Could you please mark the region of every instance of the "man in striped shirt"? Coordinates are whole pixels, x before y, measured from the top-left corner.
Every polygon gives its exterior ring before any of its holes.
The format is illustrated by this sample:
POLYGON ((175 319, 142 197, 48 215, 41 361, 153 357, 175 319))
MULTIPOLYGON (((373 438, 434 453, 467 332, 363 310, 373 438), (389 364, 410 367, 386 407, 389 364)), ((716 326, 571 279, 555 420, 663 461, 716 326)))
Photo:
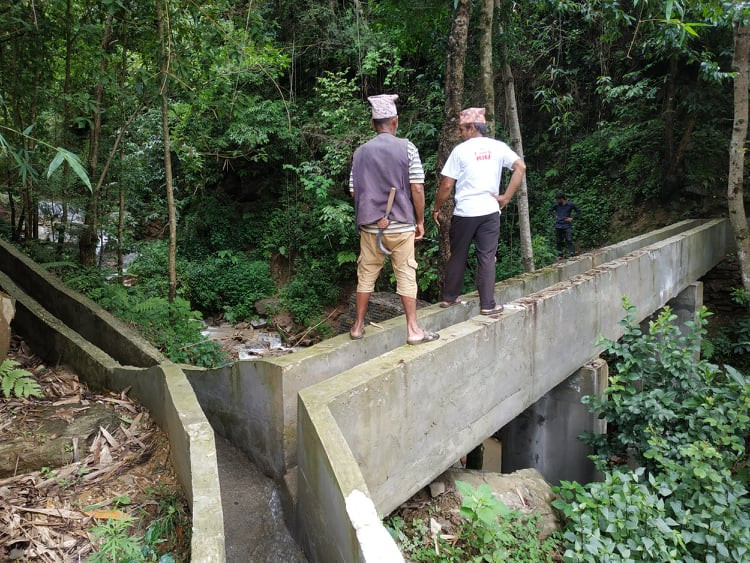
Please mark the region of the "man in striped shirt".
POLYGON ((395 136, 398 125, 398 118, 395 103, 397 95, 384 94, 367 98, 372 106, 371 124, 377 135, 354 152, 349 187, 354 199, 357 226, 360 233, 360 254, 357 265, 358 284, 356 298, 356 318, 350 330, 350 338, 362 339, 365 329, 365 317, 370 297, 385 260, 385 255, 377 245, 377 233, 382 229, 382 243, 391 253, 391 261, 397 284, 397 290, 405 311, 407 330, 407 343, 414 345, 439 339, 439 335, 422 329, 417 325, 416 312, 417 285, 416 280, 417 265, 413 244, 424 236, 424 173, 417 148, 409 141, 395 136), (389 217, 385 217, 390 189, 395 187, 395 195, 389 217))

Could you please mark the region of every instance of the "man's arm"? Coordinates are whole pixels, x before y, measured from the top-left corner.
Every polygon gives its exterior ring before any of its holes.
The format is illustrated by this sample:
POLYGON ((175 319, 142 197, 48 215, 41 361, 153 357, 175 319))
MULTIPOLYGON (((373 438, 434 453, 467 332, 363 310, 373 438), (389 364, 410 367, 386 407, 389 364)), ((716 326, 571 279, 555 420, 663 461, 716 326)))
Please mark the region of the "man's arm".
POLYGON ((424 234, 424 210, 425 206, 424 187, 424 183, 410 183, 411 194, 412 202, 414 207, 416 222, 415 240, 419 240, 423 238, 424 234))
POLYGON ((440 226, 439 219, 439 209, 452 193, 456 180, 453 178, 446 176, 442 176, 437 192, 432 211, 432 217, 438 227, 440 226))
POLYGON ((521 183, 526 170, 526 166, 523 160, 519 157, 512 165, 513 174, 505 191, 503 194, 496 196, 501 209, 505 207, 510 201, 521 183))

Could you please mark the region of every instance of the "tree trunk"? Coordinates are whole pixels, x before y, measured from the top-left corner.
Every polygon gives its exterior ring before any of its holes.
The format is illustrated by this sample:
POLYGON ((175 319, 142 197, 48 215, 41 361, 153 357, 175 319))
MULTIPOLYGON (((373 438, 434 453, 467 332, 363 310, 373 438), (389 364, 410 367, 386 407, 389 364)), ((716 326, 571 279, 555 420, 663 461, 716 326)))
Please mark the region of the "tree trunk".
POLYGON ((734 116, 733 131, 730 143, 728 186, 728 207, 730 219, 734 232, 741 272, 741 276, 744 289, 750 293, 750 237, 744 205, 743 173, 744 169, 744 153, 746 149, 748 125, 748 96, 750 64, 750 26, 734 23, 734 52, 732 65, 733 71, 737 73, 734 82, 734 116))
MULTIPOLYGON (((13 193, 9 187, 7 191, 10 217, 11 237, 12 242, 18 242, 18 239, 16 235, 16 209, 15 202, 13 197, 13 193)), ((9 186, 11 185, 11 176, 8 172, 8 178, 6 181, 6 185, 9 186)))
MULTIPOLYGON (((24 181, 26 216, 25 238, 26 242, 39 239, 39 212, 38 197, 34 192, 34 178, 32 174, 27 174, 24 181)), ((35 124, 38 115, 38 104, 39 84, 41 72, 37 66, 34 73, 33 93, 29 119, 29 124, 35 124)), ((27 157, 30 161, 37 145, 35 138, 30 136, 24 138, 24 146, 27 157)))
MULTIPOLYGON (((90 135, 89 168, 91 177, 95 177, 98 166, 99 143, 101 136, 101 122, 104 88, 104 76, 107 70, 107 61, 106 54, 109 48, 113 15, 108 13, 105 23, 101 43, 102 60, 100 67, 101 74, 98 81, 95 92, 95 105, 92 130, 90 135)), ((98 229, 98 208, 99 190, 98 186, 92 189, 86 212, 83 228, 79 240, 79 259, 83 266, 94 266, 96 262, 96 253, 98 241, 97 233, 98 229)))
MULTIPOLYGON (((458 126, 464 91, 464 68, 467 48, 468 26, 471 13, 471 0, 458 0, 457 6, 447 44, 445 84, 445 95, 444 122, 438 149, 436 168, 438 175, 452 149, 460 140, 458 126)), ((449 198, 443 205, 441 211, 441 227, 439 233, 439 259, 438 286, 443 287, 445 276, 445 267, 450 256, 450 245, 449 228, 454 206, 453 198, 449 198)))
MULTIPOLYGON (((123 250, 124 230, 124 224, 126 208, 125 203, 125 192, 124 183, 121 178, 118 184, 118 213, 117 236, 117 268, 118 282, 122 285, 124 278, 123 250)), ((121 34, 122 51, 120 89, 125 90, 125 81, 128 70, 128 64, 127 23, 123 23, 121 34)), ((121 148, 119 157, 122 171, 125 154, 124 148, 121 148)))
POLYGON ((173 191, 173 182, 171 158, 171 150, 168 117, 168 99, 167 92, 169 51, 167 43, 167 35, 165 31, 165 18, 163 13, 161 0, 156 0, 158 31, 161 48, 161 71, 163 80, 161 90, 163 143, 164 141, 164 157, 169 230, 169 250, 168 259, 169 293, 168 298, 171 305, 176 295, 176 212, 173 191))
MULTIPOLYGON (((64 98, 63 107, 63 122, 61 135, 64 140, 70 137, 67 133, 71 118, 70 104, 68 100, 68 94, 70 93, 71 77, 71 62, 72 44, 71 29, 72 23, 71 4, 71 0, 67 0, 66 4, 65 37, 65 75, 63 87, 64 98)), ((69 184, 70 174, 70 167, 66 160, 63 164, 63 175, 61 195, 61 200, 62 214, 57 233, 56 257, 60 259, 63 254, 68 217, 67 188, 69 184)), ((67 142, 62 144, 67 147, 67 142)))
MULTIPOLYGON (((531 232, 526 174, 524 176, 518 191, 517 196, 520 231, 520 240, 523 266, 525 272, 535 271, 531 232)), ((506 108, 509 124, 511 145, 517 154, 522 158, 524 157, 521 131, 515 93, 515 86, 510 64, 506 62, 503 66, 503 79, 505 91, 506 108)))
POLYGON ((495 100, 494 83, 493 60, 493 45, 492 36, 494 16, 494 4, 495 0, 482 0, 479 22, 479 32, 480 40, 479 49, 481 84, 481 97, 486 109, 487 133, 489 137, 495 137, 495 100))

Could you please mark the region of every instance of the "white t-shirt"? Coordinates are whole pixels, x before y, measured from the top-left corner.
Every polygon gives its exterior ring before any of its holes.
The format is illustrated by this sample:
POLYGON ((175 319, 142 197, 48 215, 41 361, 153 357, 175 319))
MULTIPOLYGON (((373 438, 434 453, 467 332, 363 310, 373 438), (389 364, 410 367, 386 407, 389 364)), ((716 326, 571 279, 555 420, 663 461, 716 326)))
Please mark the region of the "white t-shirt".
POLYGON ((499 205, 494 196, 498 194, 502 176, 502 168, 511 169, 514 162, 520 158, 508 145, 503 142, 487 137, 473 137, 457 145, 450 154, 440 174, 456 180, 454 215, 468 217, 482 216, 499 211, 499 205))

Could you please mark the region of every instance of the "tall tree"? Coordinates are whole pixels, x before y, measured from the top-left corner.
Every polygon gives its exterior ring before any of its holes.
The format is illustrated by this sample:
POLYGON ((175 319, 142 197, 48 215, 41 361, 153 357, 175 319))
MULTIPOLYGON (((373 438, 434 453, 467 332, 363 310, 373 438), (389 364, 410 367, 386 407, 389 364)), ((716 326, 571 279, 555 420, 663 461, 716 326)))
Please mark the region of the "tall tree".
MULTIPOLYGON (((464 71, 467 48, 468 27, 471 14, 471 0, 457 0, 451 29, 447 44, 445 83, 445 99, 443 127, 439 143, 436 172, 441 170, 453 147, 460 140, 458 128, 460 112, 463 104, 464 88, 464 71)), ((439 235, 439 261, 438 286, 442 287, 445 276, 445 267, 450 256, 450 243, 449 228, 454 206, 453 198, 449 198, 442 206, 440 223, 441 227, 439 235)))
POLYGON ((750 64, 750 24, 734 21, 734 50, 732 68, 736 74, 734 80, 734 111, 733 130, 730 144, 728 186, 728 203, 730 220, 733 227, 741 270, 742 283, 745 290, 750 291, 750 232, 745 211, 743 182, 744 170, 744 155, 747 149, 748 115, 748 96, 750 64))
MULTIPOLYGON (((502 75, 505 97, 505 112, 510 134, 510 145, 520 157, 524 159, 524 153, 516 93, 515 82, 510 63, 510 41, 505 40, 505 59, 502 65, 502 75)), ((527 183, 527 175, 524 175, 518 191, 517 202, 519 221, 522 262, 525 272, 530 272, 535 269, 532 242, 527 183)), ((497 5, 497 12, 502 13, 501 0, 493 0, 492 6, 488 8, 491 17, 493 13, 493 8, 497 5)), ((499 34, 503 34, 504 27, 501 23, 498 27, 499 34)))
MULTIPOLYGON (((106 76, 108 65, 108 55, 113 17, 113 13, 109 10, 105 17, 101 38, 101 48, 100 71, 94 93, 93 121, 90 134, 89 157, 89 173, 91 177, 96 177, 99 158, 99 151, 102 134, 102 114, 104 110, 104 99, 106 76)), ((98 241, 99 204, 100 189, 97 185, 91 192, 86 211, 83 228, 79 237, 79 261, 84 266, 93 266, 96 261, 96 253, 98 241)))
MULTIPOLYGON (((532 242, 526 174, 524 175, 517 194, 522 260, 525 272, 530 272, 535 270, 532 242)), ((509 63, 505 62, 503 66, 503 80, 505 93, 506 109, 511 138, 509 143, 520 157, 524 158, 523 146, 518 109, 516 101, 514 77, 509 63)))
POLYGON ((162 0, 156 0, 156 9, 158 32, 160 47, 160 62, 162 81, 160 92, 161 105, 165 176, 169 230, 168 272, 169 282, 168 299, 171 304, 175 299, 177 282, 176 277, 176 212, 173 188, 173 178, 169 124, 168 119, 169 115, 168 98, 168 83, 170 55, 171 51, 168 42, 168 20, 162 5, 162 0))
POLYGON ((495 137, 495 100, 493 54, 493 28, 495 0, 481 0, 479 19, 479 49, 480 71, 480 84, 481 98, 486 109, 487 133, 490 137, 495 137))
MULTIPOLYGON (((71 5, 71 0, 66 0, 65 10, 64 25, 65 58, 64 69, 62 123, 60 137, 64 146, 68 145, 67 140, 71 137, 68 133, 71 116, 71 106, 69 99, 71 92, 71 63, 73 43, 72 32, 73 19, 71 5)), ((64 162, 63 179, 61 193, 61 216, 57 231, 57 238, 56 255, 58 259, 62 257, 68 223, 68 196, 67 192, 70 176, 70 165, 64 162)))

